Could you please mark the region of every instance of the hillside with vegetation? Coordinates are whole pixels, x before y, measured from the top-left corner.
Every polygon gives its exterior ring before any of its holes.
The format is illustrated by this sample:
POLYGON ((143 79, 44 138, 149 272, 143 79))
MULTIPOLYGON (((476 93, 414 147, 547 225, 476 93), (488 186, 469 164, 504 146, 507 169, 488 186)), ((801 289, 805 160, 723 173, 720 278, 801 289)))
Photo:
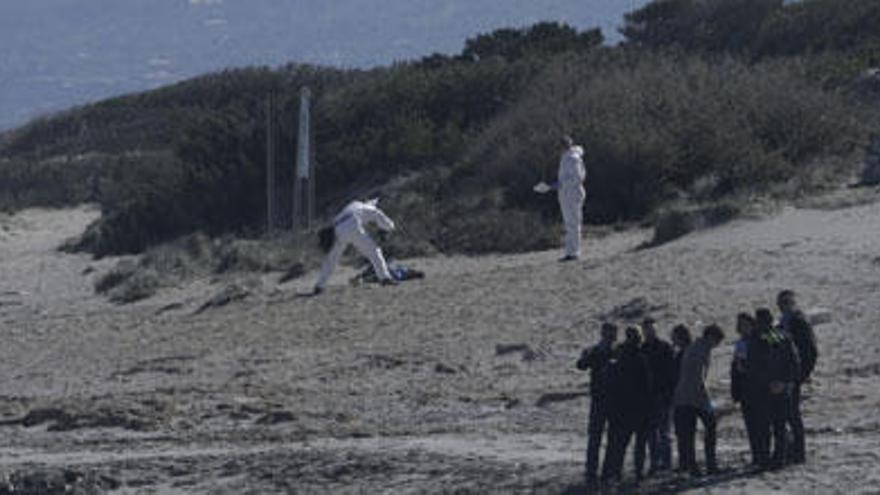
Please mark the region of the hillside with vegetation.
POLYGON ((111 99, 45 118, 0 136, 0 209, 98 202, 103 215, 74 247, 99 255, 135 253, 192 233, 260 237, 265 223, 266 98, 277 93, 280 103, 281 163, 293 163, 299 88, 309 86, 314 92, 319 208, 324 218, 356 194, 379 191, 386 209, 403 227, 389 247, 394 254, 514 252, 546 248, 558 244, 558 209, 553 197, 534 195, 531 185, 555 172, 557 136, 570 132, 587 150, 587 222, 602 224, 649 221, 670 205, 737 211, 745 198, 761 195, 792 197, 840 183, 852 174, 872 133, 878 130, 878 112, 854 84, 861 72, 880 64, 880 4, 855 0, 809 0, 785 5, 782 0, 658 0, 625 16, 622 44, 607 47, 598 29, 583 31, 551 22, 473 36, 457 56, 436 55, 373 70, 348 70, 293 64, 278 68, 230 69, 153 91, 111 99))

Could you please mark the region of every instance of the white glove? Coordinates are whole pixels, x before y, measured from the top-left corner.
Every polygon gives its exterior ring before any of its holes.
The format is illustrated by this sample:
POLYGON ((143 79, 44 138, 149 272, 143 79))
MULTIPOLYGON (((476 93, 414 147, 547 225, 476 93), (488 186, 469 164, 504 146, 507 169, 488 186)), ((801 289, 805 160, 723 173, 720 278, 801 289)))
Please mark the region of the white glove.
POLYGON ((537 184, 533 187, 533 189, 536 193, 543 194, 547 193, 552 190, 552 187, 550 186, 546 183, 542 181, 537 184))

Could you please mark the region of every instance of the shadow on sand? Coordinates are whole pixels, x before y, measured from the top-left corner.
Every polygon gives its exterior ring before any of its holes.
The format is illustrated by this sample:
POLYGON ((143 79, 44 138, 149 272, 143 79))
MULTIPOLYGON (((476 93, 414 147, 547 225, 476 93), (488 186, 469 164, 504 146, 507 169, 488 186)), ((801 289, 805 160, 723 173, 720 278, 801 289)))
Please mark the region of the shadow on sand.
POLYGON ((612 494, 628 494, 651 495, 684 493, 688 491, 704 489, 742 479, 746 479, 761 476, 760 472, 747 468, 727 470, 715 475, 696 478, 684 475, 672 475, 659 478, 650 478, 640 483, 626 482, 611 486, 589 487, 583 483, 570 486, 561 492, 564 495, 576 495, 593 494, 597 495, 612 494))

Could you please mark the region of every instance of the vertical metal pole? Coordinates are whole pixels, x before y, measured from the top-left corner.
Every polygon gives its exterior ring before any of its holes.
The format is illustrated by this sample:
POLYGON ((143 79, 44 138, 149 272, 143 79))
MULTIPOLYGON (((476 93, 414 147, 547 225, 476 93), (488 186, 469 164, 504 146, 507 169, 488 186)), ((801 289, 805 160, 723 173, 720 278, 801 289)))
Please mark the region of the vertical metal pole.
POLYGON ((274 119, 274 94, 270 92, 267 99, 266 118, 266 136, 267 141, 266 146, 266 169, 267 225, 267 236, 274 236, 275 220, 275 172, 274 119))
POLYGON ((312 231, 314 227, 315 209, 315 197, 316 181, 315 172, 316 164, 313 154, 310 165, 310 175, 308 181, 309 194, 308 215, 307 223, 309 231, 312 231))
POLYGON ((302 227, 311 228, 311 219, 312 213, 310 176, 311 168, 311 142, 310 107, 311 91, 305 86, 301 91, 296 167, 294 178, 295 183, 294 190, 294 235, 302 227), (307 218, 303 219, 302 208, 306 209, 307 218))

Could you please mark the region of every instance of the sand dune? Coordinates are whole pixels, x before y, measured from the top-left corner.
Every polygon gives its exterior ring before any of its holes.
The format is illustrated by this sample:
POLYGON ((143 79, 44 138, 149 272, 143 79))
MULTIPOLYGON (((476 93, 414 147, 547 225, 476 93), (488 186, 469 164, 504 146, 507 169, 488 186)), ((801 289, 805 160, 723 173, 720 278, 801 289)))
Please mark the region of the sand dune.
POLYGON ((635 230, 587 239, 587 258, 578 264, 556 264, 557 251, 490 257, 443 257, 413 261, 429 278, 392 288, 348 287, 344 269, 321 298, 302 298, 314 276, 277 287, 277 274, 268 275, 249 298, 196 314, 196 310, 228 281, 203 280, 165 290, 153 299, 120 308, 92 294, 92 281, 114 263, 55 252, 61 241, 82 231, 97 214, 93 209, 29 210, 5 219, 0 241, 0 373, 1 472, 35 483, 74 472, 72 485, 133 493, 343 493, 500 492, 579 493, 586 431, 586 376, 573 368, 580 349, 596 339, 598 319, 633 301, 649 309, 665 331, 678 322, 717 321, 731 334, 735 313, 771 303, 777 290, 790 286, 802 293, 803 305, 829 308, 833 322, 817 328, 821 355, 815 379, 806 392, 809 463, 783 472, 753 476, 740 469, 747 457, 742 422, 729 403, 726 377, 731 345, 716 353, 711 390, 725 413, 719 428, 722 463, 732 471, 701 483, 669 477, 624 491, 740 493, 876 493, 880 488, 880 399, 877 394, 880 359, 880 202, 838 210, 788 209, 771 218, 736 222, 650 250, 636 250, 650 232, 635 230))

